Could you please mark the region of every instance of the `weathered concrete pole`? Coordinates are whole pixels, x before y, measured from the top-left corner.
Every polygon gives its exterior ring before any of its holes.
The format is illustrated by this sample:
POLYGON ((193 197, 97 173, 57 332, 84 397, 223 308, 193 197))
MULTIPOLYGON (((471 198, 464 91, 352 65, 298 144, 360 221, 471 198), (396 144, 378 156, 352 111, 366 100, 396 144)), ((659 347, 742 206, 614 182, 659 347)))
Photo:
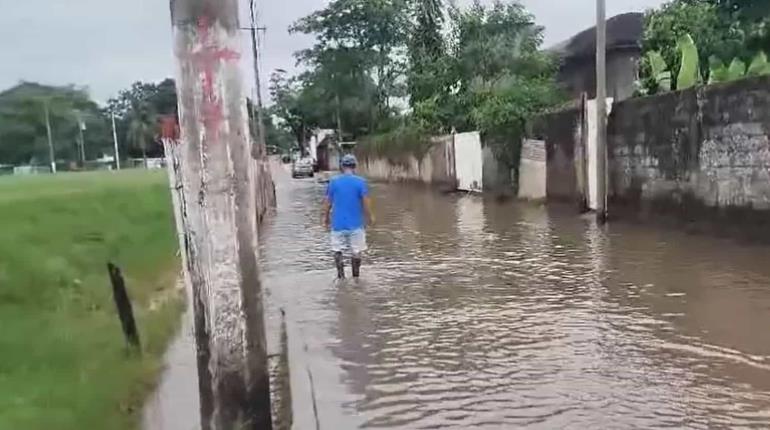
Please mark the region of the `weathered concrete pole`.
POLYGON ((602 223, 606 221, 607 213, 607 115, 606 90, 606 0, 597 0, 596 53, 596 73, 597 133, 597 172, 598 176, 597 185, 598 198, 597 219, 602 223))
POLYGON ((51 170, 53 174, 57 173, 56 167, 55 152, 52 136, 49 107, 48 102, 49 101, 45 100, 43 101, 44 111, 44 115, 46 124, 47 138, 49 150, 49 155, 51 170))
POLYGON ((170 0, 178 70, 179 120, 181 134, 176 151, 170 151, 177 159, 172 169, 176 177, 182 247, 187 281, 192 291, 201 399, 202 428, 206 430, 271 429, 269 385, 257 252, 257 215, 261 210, 257 204, 257 187, 273 183, 267 178, 259 178, 249 139, 246 97, 239 63, 240 43, 237 0, 170 0))

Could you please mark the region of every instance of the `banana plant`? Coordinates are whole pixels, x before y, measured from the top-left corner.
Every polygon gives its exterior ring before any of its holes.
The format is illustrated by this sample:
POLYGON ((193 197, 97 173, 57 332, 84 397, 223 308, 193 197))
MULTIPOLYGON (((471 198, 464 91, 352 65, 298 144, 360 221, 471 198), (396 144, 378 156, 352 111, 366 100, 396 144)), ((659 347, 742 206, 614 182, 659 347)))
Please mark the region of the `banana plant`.
POLYGON ((764 52, 759 52, 754 58, 752 62, 747 71, 747 76, 761 76, 770 75, 770 63, 767 56, 764 52))
POLYGON ((700 83, 701 79, 699 68, 699 56, 697 47, 692 37, 688 34, 685 34, 679 38, 677 45, 681 55, 681 65, 677 80, 677 90, 682 90, 690 88, 700 83))
POLYGON ((717 83, 723 82, 727 82, 729 79, 729 70, 722 60, 715 56, 711 56, 709 59, 709 64, 710 66, 708 84, 711 85, 717 83))
POLYGON ((740 58, 735 58, 731 63, 728 69, 728 82, 736 81, 745 77, 747 69, 745 64, 740 58))
POLYGON ((667 92, 671 90, 672 86, 672 75, 662 55, 659 51, 651 51, 647 53, 647 61, 651 69, 652 76, 656 83, 659 92, 667 92))
POLYGON ((748 67, 741 59, 735 57, 728 67, 720 60, 714 57, 710 58, 710 71, 709 84, 735 81, 743 78, 750 77, 770 75, 770 63, 765 52, 760 52, 754 58, 748 67))
MULTIPOLYGON (((709 74, 707 83, 710 85, 718 83, 729 82, 749 77, 770 75, 770 62, 765 52, 758 52, 749 66, 739 58, 734 58, 728 66, 720 59, 715 56, 709 57, 709 74)), ((677 46, 681 56, 681 66, 677 77, 676 90, 682 90, 690 88, 703 82, 699 67, 699 55, 697 47, 693 39, 688 33, 679 38, 677 46)), ((646 54, 645 61, 649 65, 653 80, 657 86, 658 92, 666 92, 672 90, 672 74, 662 55, 659 51, 651 51, 646 54)))

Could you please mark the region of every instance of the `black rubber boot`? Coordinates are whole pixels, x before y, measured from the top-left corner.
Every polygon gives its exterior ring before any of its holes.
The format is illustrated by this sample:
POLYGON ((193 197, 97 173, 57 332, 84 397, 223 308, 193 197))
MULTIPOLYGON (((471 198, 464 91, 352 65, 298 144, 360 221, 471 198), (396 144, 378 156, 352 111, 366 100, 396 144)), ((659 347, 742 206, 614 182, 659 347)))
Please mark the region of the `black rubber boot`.
POLYGON ((337 252, 336 254, 335 252, 335 263, 337 270, 339 280, 340 279, 344 279, 345 277, 344 264, 343 255, 341 252, 337 252))
POLYGON ((360 276, 360 270, 362 263, 362 259, 359 257, 353 257, 351 261, 352 265, 352 269, 353 277, 355 278, 359 278, 360 276))

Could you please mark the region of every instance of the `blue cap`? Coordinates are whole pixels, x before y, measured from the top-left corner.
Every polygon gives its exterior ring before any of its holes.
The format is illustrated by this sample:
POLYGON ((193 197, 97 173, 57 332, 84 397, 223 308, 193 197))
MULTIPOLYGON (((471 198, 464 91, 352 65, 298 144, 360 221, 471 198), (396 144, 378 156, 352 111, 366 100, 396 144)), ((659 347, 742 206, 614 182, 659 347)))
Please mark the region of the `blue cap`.
POLYGON ((355 156, 351 154, 347 154, 342 158, 341 165, 344 167, 356 167, 357 165, 357 160, 355 156))

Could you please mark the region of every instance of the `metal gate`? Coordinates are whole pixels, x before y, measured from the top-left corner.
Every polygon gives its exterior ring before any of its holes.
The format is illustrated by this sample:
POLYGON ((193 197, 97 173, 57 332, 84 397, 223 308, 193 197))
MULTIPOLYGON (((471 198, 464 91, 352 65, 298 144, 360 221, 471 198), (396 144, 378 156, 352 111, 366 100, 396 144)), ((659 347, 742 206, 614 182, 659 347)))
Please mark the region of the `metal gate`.
POLYGON ((480 134, 477 132, 468 132, 454 135, 454 144, 455 172, 457 180, 457 189, 462 191, 475 192, 481 192, 483 187, 483 158, 480 134))

